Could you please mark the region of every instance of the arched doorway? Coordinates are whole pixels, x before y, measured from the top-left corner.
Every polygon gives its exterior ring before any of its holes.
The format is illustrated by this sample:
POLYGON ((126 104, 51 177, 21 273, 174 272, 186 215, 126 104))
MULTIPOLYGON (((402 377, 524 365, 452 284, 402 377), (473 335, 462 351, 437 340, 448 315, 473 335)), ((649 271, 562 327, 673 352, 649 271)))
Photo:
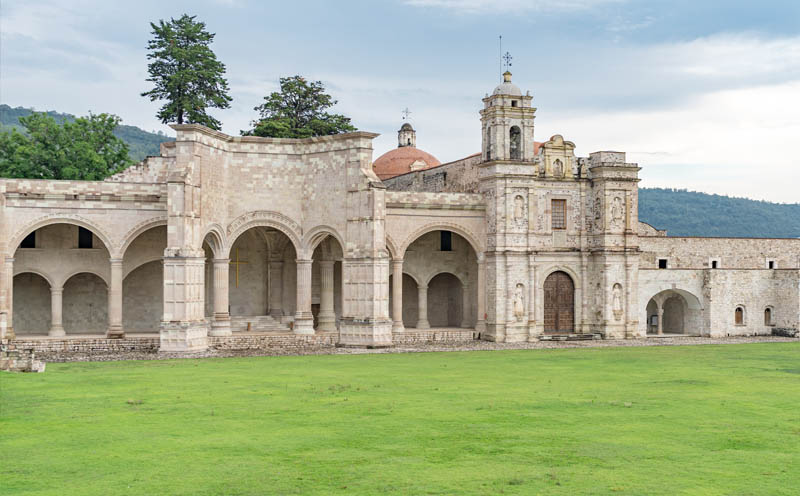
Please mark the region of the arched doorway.
POLYGON ((459 279, 451 273, 440 273, 431 279, 428 284, 428 292, 427 296, 428 300, 429 322, 431 327, 458 327, 462 325, 463 316, 462 299, 462 285, 459 279))
POLYGON ((343 250, 341 244, 334 236, 327 235, 315 247, 312 258, 311 305, 314 327, 317 331, 326 332, 337 331, 342 314, 342 270, 343 250))
POLYGON ((38 274, 32 273, 22 273, 16 275, 13 280, 13 291, 14 295, 13 306, 13 326, 17 335, 47 334, 51 325, 51 290, 50 285, 45 278, 38 274))
POLYGON ((146 262, 132 270, 123 280, 123 327, 126 333, 157 333, 159 330, 163 307, 163 264, 161 260, 146 262))
POLYGON ((575 312, 574 297, 575 290, 573 280, 566 272, 561 271, 557 271, 550 274, 546 279, 544 285, 544 331, 547 333, 569 333, 574 332, 574 316, 575 312))
POLYGON ((395 260, 392 265, 392 307, 393 328, 396 332, 408 327, 423 329, 434 327, 475 327, 479 311, 478 288, 478 261, 476 249, 470 241, 456 232, 445 230, 431 230, 420 235, 402 252, 403 262, 395 260), (394 278, 403 273, 402 283, 394 278), (401 298, 394 297, 402 289, 401 298))
POLYGON ((63 296, 63 323, 64 331, 68 334, 104 334, 108 328, 108 289, 105 281, 95 274, 83 272, 69 278, 64 285, 63 296))
POLYGON ((659 292, 650 299, 646 307, 646 331, 648 336, 671 335, 701 335, 702 321, 702 309, 699 299, 689 292, 677 289, 670 289, 659 292))
MULTIPOLYGON (((117 295, 121 295, 121 272, 122 264, 117 260, 113 268, 110 252, 104 237, 83 225, 64 222, 57 222, 44 225, 27 233, 15 249, 12 269, 14 274, 29 273, 43 274, 48 280, 49 299, 40 298, 42 291, 41 283, 35 283, 37 294, 29 299, 22 283, 15 296, 16 278, 7 294, 10 311, 11 332, 16 334, 16 321, 22 325, 23 332, 46 332, 51 336, 62 336, 66 333, 93 334, 107 333, 111 336, 112 329, 122 331, 121 302, 115 299, 113 309, 121 311, 113 313, 113 326, 109 325, 109 300, 108 281, 117 281, 117 295), (39 314, 31 321, 25 314, 31 311, 39 314), (16 318, 14 308, 23 312, 22 320, 16 318), (48 316, 50 323, 42 328, 43 316, 48 316)), ((26 277, 19 282, 28 282, 26 277)))

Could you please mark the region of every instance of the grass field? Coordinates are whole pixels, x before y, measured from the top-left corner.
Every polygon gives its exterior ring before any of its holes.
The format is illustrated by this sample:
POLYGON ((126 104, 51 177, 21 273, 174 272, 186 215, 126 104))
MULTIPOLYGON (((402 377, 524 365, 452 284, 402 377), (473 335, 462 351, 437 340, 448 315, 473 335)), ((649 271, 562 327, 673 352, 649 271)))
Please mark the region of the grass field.
POLYGON ((46 374, 0 374, 0 493, 35 495, 146 494, 252 495, 261 494, 707 494, 712 495, 799 494, 800 488, 800 343, 767 344, 373 355, 347 355, 127 362, 48 364, 46 374))

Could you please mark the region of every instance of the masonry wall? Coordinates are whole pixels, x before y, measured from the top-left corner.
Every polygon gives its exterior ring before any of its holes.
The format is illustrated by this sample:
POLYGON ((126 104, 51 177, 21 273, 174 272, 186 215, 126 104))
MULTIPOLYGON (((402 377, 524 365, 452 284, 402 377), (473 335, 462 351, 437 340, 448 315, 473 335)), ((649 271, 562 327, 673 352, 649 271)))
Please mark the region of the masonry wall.
POLYGON ((477 165, 481 159, 480 154, 475 154, 462 159, 424 170, 412 172, 391 178, 382 180, 390 191, 436 192, 478 193, 478 170, 477 165))
POLYGON ((108 327, 108 289, 106 283, 95 274, 81 273, 70 278, 64 286, 63 301, 63 324, 66 334, 104 334, 108 327))
POLYGON ((46 334, 50 327, 51 314, 50 310, 51 300, 50 287, 46 280, 37 274, 23 273, 14 277, 14 291, 13 314, 15 333, 19 335, 36 334, 46 334))
POLYGON ((800 239, 721 238, 677 237, 663 237, 641 236, 638 241, 642 252, 641 263, 643 268, 658 268, 658 258, 667 258, 669 267, 674 268, 695 269, 710 268, 711 258, 719 260, 718 269, 766 269, 768 260, 774 260, 778 269, 795 269, 800 267, 800 239))

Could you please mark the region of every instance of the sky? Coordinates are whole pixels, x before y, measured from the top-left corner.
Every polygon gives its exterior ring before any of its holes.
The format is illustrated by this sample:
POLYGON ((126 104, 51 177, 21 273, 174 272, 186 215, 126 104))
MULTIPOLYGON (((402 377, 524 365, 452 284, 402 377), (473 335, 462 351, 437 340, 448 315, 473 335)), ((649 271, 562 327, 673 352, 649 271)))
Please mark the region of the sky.
POLYGON ((109 112, 120 116, 124 123, 175 135, 154 116, 161 105, 139 95, 152 87, 147 81, 147 42, 151 37, 151 22, 187 14, 198 16, 216 36, 212 48, 227 69, 233 107, 211 112, 223 122, 222 131, 235 136, 249 127, 264 96, 278 89, 278 78, 297 74, 322 82, 338 102, 335 111, 350 116, 357 128, 382 134, 374 142, 374 158, 395 147, 404 107, 411 109, 410 120, 417 130, 417 145, 446 163, 481 150, 479 111, 482 97, 501 81, 500 34, 512 60, 513 82, 534 96, 536 141, 543 141, 556 133, 575 143, 580 157, 599 150, 627 151, 628 161, 639 163, 642 187, 670 187, 789 203, 800 203, 800 1, 608 0, 426 0, 318 1, 194 0, 190 1, 4 0, 0 3, 0 103, 78 114, 109 112))

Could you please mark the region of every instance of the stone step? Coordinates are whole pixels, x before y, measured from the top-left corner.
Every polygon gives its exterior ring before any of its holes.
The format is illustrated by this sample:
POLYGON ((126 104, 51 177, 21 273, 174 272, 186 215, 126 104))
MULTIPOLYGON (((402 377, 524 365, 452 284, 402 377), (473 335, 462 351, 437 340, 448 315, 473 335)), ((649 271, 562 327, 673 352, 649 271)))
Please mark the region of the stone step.
POLYGON ((603 338, 600 334, 592 333, 573 333, 569 334, 546 334, 539 336, 539 341, 579 341, 601 339, 603 338))

